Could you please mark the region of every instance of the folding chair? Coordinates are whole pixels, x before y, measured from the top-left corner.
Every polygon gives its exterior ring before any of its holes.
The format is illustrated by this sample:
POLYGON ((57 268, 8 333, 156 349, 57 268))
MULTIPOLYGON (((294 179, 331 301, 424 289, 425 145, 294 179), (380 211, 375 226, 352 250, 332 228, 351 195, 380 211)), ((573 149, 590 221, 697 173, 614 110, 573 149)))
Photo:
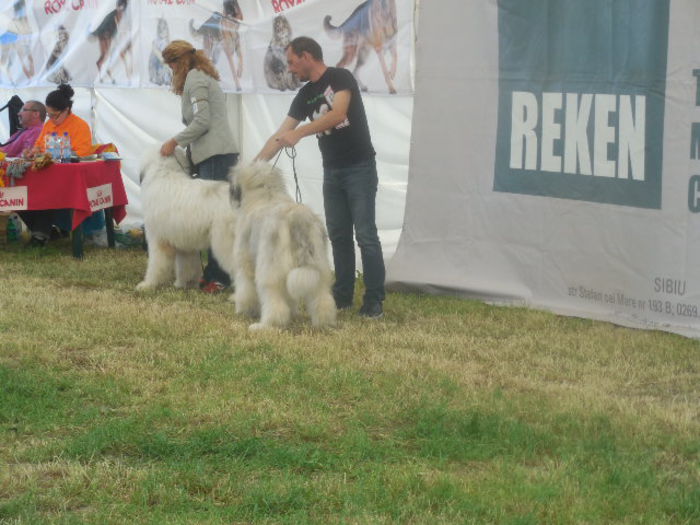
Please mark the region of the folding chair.
MULTIPOLYGON (((19 114, 24 104, 21 98, 14 94, 7 103, 6 105, 0 108, 0 112, 8 108, 8 117, 10 129, 10 137, 20 128, 19 118, 19 114)), ((9 139, 7 142, 0 144, 0 146, 4 146, 9 143, 9 139)))

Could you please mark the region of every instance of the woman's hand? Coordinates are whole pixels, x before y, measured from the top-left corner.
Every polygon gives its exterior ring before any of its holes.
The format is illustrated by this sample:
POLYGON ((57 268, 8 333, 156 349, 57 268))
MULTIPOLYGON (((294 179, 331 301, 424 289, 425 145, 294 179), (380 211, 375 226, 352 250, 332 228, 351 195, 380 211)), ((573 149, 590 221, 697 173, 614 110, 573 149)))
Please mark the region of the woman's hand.
POLYGON ((27 148, 23 151, 22 156, 25 160, 32 160, 37 156, 41 154, 42 152, 41 148, 37 146, 34 146, 30 148, 27 148))
POLYGON ((160 150, 160 154, 163 156, 168 156, 172 155, 177 145, 177 141, 173 138, 163 143, 163 144, 160 150))

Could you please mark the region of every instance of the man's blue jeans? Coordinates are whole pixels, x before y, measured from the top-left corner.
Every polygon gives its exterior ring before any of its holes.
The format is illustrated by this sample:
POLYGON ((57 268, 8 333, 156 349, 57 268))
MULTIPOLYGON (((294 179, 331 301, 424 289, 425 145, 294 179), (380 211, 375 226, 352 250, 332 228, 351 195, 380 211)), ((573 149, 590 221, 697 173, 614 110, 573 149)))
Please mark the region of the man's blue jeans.
POLYGON ((323 189, 326 224, 332 248, 336 277, 333 294, 337 304, 348 305, 352 302, 355 278, 355 252, 353 234, 353 226, 361 254, 365 288, 364 303, 383 302, 385 294, 384 290, 385 270, 382 250, 377 231, 375 220, 375 204, 378 180, 375 160, 371 159, 348 167, 340 168, 324 168, 324 176, 323 189))

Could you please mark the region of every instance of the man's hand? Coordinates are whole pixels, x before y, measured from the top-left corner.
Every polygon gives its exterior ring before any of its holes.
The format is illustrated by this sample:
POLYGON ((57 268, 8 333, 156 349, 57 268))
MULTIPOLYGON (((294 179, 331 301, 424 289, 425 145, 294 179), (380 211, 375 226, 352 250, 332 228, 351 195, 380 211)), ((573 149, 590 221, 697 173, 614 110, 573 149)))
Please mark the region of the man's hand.
POLYGON ((172 155, 177 145, 177 141, 173 138, 163 143, 163 144, 160 150, 160 154, 163 156, 168 156, 172 155))
POLYGON ((276 140, 281 147, 291 147, 296 145, 302 137, 302 136, 297 129, 292 129, 284 132, 277 137, 276 140))
MULTIPOLYGON (((274 155, 278 153, 280 149, 286 145, 281 142, 280 138, 296 128, 300 121, 287 116, 277 131, 271 136, 270 136, 261 150, 256 157, 255 160, 269 161, 274 155)), ((293 145, 301 139, 303 135, 299 135, 294 142, 290 143, 293 145)))

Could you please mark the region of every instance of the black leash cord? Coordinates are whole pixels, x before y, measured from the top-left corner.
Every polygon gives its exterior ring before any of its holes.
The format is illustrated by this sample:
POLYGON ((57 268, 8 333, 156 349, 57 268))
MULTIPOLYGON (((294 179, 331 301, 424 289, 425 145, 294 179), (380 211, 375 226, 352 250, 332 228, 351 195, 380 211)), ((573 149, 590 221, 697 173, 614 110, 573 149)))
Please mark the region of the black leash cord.
POLYGON ((295 184, 295 199, 297 203, 302 203, 302 198, 300 188, 298 181, 298 177, 296 169, 295 160, 297 153, 295 147, 291 146, 292 147, 285 147, 279 151, 277 156, 272 166, 275 167, 280 157, 283 150, 284 150, 286 154, 292 161, 292 167, 295 184))
POLYGON ((280 157, 283 150, 283 148, 280 148, 280 149, 275 160, 273 164, 273 168, 276 167, 278 161, 280 157))
POLYGON ((288 157, 292 159, 292 165, 293 173, 295 184, 295 198, 297 203, 302 204, 302 198, 300 188, 298 181, 298 177, 296 169, 295 160, 297 153, 295 147, 285 148, 285 152, 288 157))

